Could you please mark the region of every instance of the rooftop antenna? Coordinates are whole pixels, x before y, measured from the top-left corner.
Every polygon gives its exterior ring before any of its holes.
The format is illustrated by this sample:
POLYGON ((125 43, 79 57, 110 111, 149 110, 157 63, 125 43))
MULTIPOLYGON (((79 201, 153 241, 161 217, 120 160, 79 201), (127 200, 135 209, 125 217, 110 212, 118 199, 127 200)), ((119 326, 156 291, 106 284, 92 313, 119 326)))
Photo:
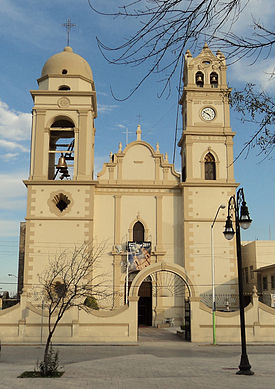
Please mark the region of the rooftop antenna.
POLYGON ((70 37, 70 33, 73 27, 77 27, 75 26, 77 25, 72 23, 70 18, 69 17, 63 25, 66 29, 67 33, 67 46, 69 46, 70 37))
POLYGON ((141 124, 141 119, 142 115, 139 113, 137 116, 138 120, 138 124, 141 124))
POLYGON ((126 127, 125 130, 125 132, 121 132, 126 135, 126 146, 128 143, 129 134, 133 133, 130 131, 129 131, 128 127, 126 127))

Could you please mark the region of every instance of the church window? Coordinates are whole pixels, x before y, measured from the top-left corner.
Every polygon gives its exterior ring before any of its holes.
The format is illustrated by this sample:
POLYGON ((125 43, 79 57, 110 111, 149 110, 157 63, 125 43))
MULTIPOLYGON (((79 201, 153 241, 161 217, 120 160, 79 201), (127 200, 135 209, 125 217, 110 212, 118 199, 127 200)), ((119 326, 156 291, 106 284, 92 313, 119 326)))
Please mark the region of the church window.
POLYGON ((209 152, 205 157, 204 161, 205 169, 205 179, 208 180, 216 180, 216 165, 214 156, 209 152))
POLYGON ((72 178, 73 174, 74 158, 74 125, 71 120, 62 118, 55 121, 52 125, 50 130, 49 153, 48 178, 50 180, 61 179, 61 180, 65 179, 72 178))
POLYGON ((70 87, 66 85, 62 85, 57 89, 62 90, 70 90, 70 87))
POLYGON ((204 85, 204 75, 203 73, 199 71, 199 72, 196 73, 196 85, 199 87, 203 87, 204 85))
POLYGON ((144 240, 144 227, 142 223, 138 221, 139 222, 136 222, 133 228, 133 241, 138 242, 143 242, 144 240))
POLYGON ((217 88, 218 86, 218 74, 214 72, 213 71, 210 75, 210 84, 212 88, 217 88))
POLYGON ((65 69, 63 69, 62 72, 62 74, 67 74, 67 70, 65 69))

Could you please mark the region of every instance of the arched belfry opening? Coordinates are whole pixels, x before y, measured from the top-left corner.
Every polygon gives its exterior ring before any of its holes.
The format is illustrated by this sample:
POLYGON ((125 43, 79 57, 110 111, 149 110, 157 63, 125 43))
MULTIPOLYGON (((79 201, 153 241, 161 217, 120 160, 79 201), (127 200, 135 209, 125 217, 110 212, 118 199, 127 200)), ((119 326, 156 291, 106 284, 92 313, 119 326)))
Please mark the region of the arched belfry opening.
POLYGON ((218 86, 218 74, 216 72, 212 72, 210 75, 210 84, 212 88, 217 88, 218 86))
POLYGON ((208 152, 205 157, 204 159, 205 177, 206 180, 216 180, 216 163, 215 158, 211 152, 208 152))
POLYGON ((195 78, 196 84, 199 87, 203 87, 204 85, 204 74, 200 71, 199 70, 196 74, 195 78))
POLYGON ((73 177, 74 159, 74 144, 75 140, 74 123, 70 119, 66 118, 59 118, 53 122, 50 128, 49 153, 48 176, 48 180, 66 179, 70 179, 73 177))
POLYGON ((136 242, 144 242, 144 228, 143 224, 139 221, 138 221, 134 224, 133 229, 133 241, 136 242))

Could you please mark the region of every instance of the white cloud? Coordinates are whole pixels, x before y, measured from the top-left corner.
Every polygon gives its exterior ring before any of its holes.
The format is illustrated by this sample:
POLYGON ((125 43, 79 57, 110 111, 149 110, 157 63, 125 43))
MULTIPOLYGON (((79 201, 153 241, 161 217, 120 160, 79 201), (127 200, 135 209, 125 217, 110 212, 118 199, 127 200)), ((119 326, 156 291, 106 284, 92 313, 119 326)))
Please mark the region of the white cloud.
POLYGON ((5 154, 1 154, 0 157, 2 159, 5 161, 9 161, 17 158, 19 154, 17 153, 7 153, 5 154))
POLYGON ((25 140, 30 138, 31 128, 31 114, 14 111, 12 109, 11 110, 7 104, 0 100, 0 136, 6 139, 11 139, 16 141, 21 140, 25 140))
POLYGON ((97 91, 97 95, 106 97, 110 97, 108 96, 110 95, 104 92, 97 91))
POLYGON ((121 124, 117 124, 116 126, 122 129, 127 129, 127 127, 125 125, 121 124))
POLYGON ((272 0, 249 0, 246 6, 243 10, 239 15, 234 24, 232 29, 236 33, 242 34, 246 35, 247 30, 251 28, 253 24, 253 19, 257 22, 266 26, 273 24, 273 20, 274 4, 272 0))
POLYGON ((111 112, 115 109, 118 108, 118 105, 110 105, 102 104, 98 104, 98 112, 103 113, 107 113, 111 112))
POLYGON ((270 92, 274 91, 275 87, 275 77, 271 78, 272 71, 274 74, 274 59, 270 58, 265 60, 259 61, 253 65, 249 65, 248 61, 240 61, 235 63, 231 68, 231 79, 236 80, 243 82, 257 83, 261 89, 266 90, 270 92))
POLYGON ((0 140, 0 147, 7 149, 14 150, 19 150, 23 152, 29 152, 29 149, 16 142, 9 141, 1 139, 0 140))
POLYGON ((6 174, 0 174, 1 189, 0 194, 0 210, 8 210, 12 211, 17 210, 23 210, 26 206, 26 188, 22 181, 23 178, 27 178, 27 173, 20 171, 21 172, 6 174))

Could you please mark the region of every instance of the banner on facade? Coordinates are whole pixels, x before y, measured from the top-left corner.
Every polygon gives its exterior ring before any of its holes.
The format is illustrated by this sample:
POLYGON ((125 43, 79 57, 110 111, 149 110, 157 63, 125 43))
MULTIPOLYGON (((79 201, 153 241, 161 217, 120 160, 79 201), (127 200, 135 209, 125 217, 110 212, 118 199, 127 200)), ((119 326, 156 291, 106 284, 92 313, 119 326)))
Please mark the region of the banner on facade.
POLYGON ((128 253, 129 271, 132 271, 141 270, 146 267, 150 265, 151 261, 151 242, 135 242, 129 241, 128 244, 128 253))

